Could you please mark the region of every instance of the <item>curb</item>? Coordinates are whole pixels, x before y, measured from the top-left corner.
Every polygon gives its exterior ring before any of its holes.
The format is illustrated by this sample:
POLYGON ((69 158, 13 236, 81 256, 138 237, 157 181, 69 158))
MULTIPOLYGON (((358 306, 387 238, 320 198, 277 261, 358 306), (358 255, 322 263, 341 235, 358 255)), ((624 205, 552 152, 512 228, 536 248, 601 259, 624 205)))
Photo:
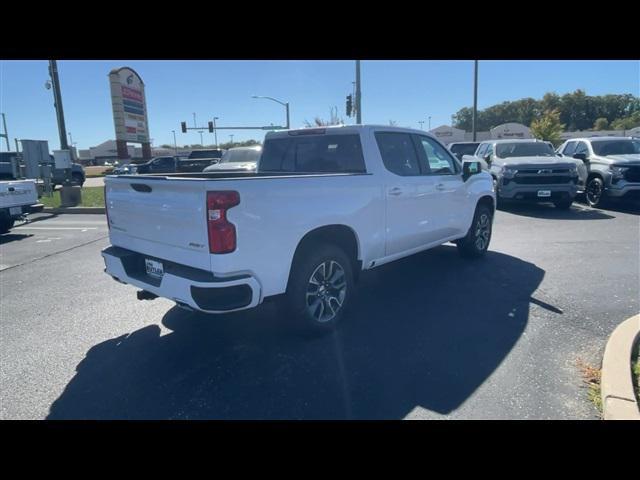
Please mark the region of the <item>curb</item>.
POLYGON ((55 208, 51 207, 46 207, 42 210, 44 213, 65 214, 105 214, 105 207, 59 207, 55 208))
POLYGON ((603 416, 605 420, 640 420, 640 412, 634 392, 631 368, 631 355, 635 340, 640 338, 640 313, 626 320, 617 327, 610 336, 605 349, 602 366, 601 379, 601 394, 603 409, 603 416))

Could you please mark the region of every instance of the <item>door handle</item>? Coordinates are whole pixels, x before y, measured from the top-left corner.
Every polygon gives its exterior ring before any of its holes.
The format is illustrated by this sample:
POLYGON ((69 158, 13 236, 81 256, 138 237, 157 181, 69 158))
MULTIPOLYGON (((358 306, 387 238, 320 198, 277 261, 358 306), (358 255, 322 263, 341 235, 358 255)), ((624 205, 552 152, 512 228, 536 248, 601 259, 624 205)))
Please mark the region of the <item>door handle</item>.
POLYGON ((394 196, 398 196, 402 194, 402 189, 398 187, 393 187, 395 188, 391 188, 388 192, 389 195, 394 196))
POLYGON ((435 188, 436 188, 436 189, 441 191, 446 189, 446 188, 445 184, 441 183, 437 184, 435 188))

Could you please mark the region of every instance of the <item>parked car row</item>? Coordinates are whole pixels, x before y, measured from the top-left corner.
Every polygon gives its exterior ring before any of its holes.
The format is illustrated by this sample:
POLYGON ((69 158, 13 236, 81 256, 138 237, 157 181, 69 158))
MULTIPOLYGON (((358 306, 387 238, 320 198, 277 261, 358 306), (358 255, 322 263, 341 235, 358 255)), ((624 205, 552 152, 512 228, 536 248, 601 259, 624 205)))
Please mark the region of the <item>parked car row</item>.
POLYGON ((483 162, 483 167, 489 171, 493 179, 498 201, 521 201, 552 202, 559 208, 568 209, 579 192, 583 192, 590 206, 599 206, 607 198, 638 198, 640 194, 640 140, 629 137, 593 137, 568 140, 555 152, 551 143, 533 139, 503 140, 491 140, 479 142, 473 155, 460 155, 463 159, 468 158, 483 162))
POLYGON ((589 205, 596 207, 600 205, 609 198, 626 199, 640 199, 640 139, 631 137, 592 137, 566 140, 556 151, 565 158, 573 158, 583 166, 585 178, 585 198, 589 205))

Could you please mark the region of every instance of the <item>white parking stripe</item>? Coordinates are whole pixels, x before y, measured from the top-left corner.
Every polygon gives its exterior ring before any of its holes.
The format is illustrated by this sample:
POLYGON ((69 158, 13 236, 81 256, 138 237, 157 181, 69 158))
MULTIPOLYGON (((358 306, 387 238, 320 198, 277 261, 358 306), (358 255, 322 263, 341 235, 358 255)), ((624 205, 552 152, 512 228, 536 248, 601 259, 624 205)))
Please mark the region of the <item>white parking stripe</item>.
POLYGON ((23 226, 16 227, 16 229, 40 230, 79 230, 83 231, 90 230, 96 230, 99 228, 95 227, 34 227, 26 226, 27 225, 23 226))

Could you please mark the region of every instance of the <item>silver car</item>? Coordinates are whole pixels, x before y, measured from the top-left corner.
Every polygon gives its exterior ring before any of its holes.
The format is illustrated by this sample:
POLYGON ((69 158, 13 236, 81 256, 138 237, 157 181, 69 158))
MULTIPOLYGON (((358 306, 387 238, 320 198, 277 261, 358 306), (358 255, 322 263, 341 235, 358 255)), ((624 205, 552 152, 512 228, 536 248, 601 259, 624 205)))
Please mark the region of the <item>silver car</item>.
POLYGON ((224 153, 219 163, 214 164, 207 167, 202 171, 207 172, 251 172, 256 171, 258 162, 262 152, 262 146, 251 146, 247 147, 241 147, 231 148, 224 153))

